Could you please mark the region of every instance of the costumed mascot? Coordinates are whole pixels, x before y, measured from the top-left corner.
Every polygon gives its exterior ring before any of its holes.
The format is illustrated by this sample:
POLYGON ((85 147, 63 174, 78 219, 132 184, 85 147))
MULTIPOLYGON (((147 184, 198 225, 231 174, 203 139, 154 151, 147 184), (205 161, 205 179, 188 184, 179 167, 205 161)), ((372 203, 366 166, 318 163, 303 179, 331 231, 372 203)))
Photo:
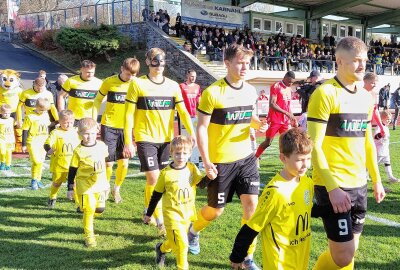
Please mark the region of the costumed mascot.
MULTIPOLYGON (((5 103, 10 105, 12 109, 11 117, 16 118, 16 111, 22 89, 20 86, 20 75, 17 71, 9 69, 0 70, 0 76, 1 80, 0 85, 0 105, 5 103)), ((17 152, 22 152, 22 130, 19 128, 15 128, 15 134, 16 138, 15 139, 16 143, 15 150, 17 152)))

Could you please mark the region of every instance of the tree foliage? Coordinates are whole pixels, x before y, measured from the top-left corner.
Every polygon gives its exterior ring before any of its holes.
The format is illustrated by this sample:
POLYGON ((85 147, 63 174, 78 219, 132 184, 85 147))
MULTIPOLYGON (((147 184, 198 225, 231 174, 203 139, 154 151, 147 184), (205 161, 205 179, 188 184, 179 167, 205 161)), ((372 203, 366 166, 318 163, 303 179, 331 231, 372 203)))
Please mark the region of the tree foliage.
POLYGON ((104 55, 109 62, 110 58, 110 54, 114 53, 119 50, 123 50, 130 47, 130 42, 129 38, 124 36, 117 31, 116 27, 111 26, 102 25, 98 27, 78 28, 79 29, 71 28, 62 28, 56 38, 57 43, 66 51, 72 54, 77 54, 82 58, 91 58, 104 55))

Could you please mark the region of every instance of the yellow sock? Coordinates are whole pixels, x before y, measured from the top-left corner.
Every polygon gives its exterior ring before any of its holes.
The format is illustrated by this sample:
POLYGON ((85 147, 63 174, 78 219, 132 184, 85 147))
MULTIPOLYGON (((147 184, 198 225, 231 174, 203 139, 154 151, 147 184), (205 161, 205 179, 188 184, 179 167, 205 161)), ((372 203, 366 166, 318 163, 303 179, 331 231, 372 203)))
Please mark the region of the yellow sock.
POLYGON ((198 219, 194 222, 192 227, 195 232, 200 232, 208 226, 208 225, 212 222, 207 220, 203 217, 202 212, 203 209, 201 209, 198 213, 197 218, 198 219))
POLYGON ((11 165, 12 156, 12 152, 11 150, 7 150, 6 154, 6 158, 5 163, 8 167, 9 166, 11 165))
POLYGON ((313 268, 313 270, 332 270, 341 269, 333 260, 333 259, 329 250, 323 252, 319 257, 313 268))
POLYGON ((53 185, 51 185, 50 192, 50 199, 55 199, 57 198, 57 194, 60 188, 60 186, 57 187, 53 185))
MULTIPOLYGON (((254 254, 257 242, 257 237, 255 238, 254 239, 252 243, 249 247, 248 252, 248 257, 249 255, 252 256, 254 254)), ((247 219, 246 221, 243 217, 241 220, 241 226, 242 226, 247 223, 247 219)))
POLYGON ((94 235, 94 212, 85 210, 83 214, 83 224, 85 237, 93 237, 94 235))
POLYGON ((152 194, 154 190, 154 187, 156 186, 150 185, 146 183, 145 187, 144 202, 144 207, 147 209, 149 205, 152 194))
POLYGON ((116 174, 115 185, 117 186, 121 186, 125 179, 127 174, 128 168, 127 163, 125 166, 124 161, 125 160, 118 160, 118 166, 117 164, 116 174))
POLYGON ((32 179, 38 180, 39 181, 41 180, 42 172, 42 163, 33 163, 32 166, 32 179))
POLYGON ((108 182, 110 182, 112 174, 112 171, 113 167, 111 166, 106 166, 106 177, 108 182))
POLYGON ((80 207, 80 206, 77 193, 76 190, 76 188, 74 188, 74 193, 73 194, 76 208, 80 207))

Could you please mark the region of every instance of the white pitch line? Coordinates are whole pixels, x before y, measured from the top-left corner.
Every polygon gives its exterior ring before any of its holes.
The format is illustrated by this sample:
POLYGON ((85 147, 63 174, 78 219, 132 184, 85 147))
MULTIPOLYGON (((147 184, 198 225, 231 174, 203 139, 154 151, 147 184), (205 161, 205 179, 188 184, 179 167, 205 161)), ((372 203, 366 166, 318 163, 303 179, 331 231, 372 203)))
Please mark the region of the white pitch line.
POLYGON ((396 144, 400 143, 400 141, 397 141, 393 142, 388 143, 390 144, 396 144))
MULTIPOLYGON (((1 188, 0 193, 9 193, 18 191, 31 190, 31 188, 29 187, 25 187, 27 188, 14 188, 2 189, 1 188)), ((50 187, 51 184, 47 184, 43 187, 46 188, 50 187)))
POLYGON ((388 226, 393 227, 400 228, 400 223, 393 221, 392 221, 388 219, 382 218, 367 214, 366 217, 376 222, 381 223, 388 226))

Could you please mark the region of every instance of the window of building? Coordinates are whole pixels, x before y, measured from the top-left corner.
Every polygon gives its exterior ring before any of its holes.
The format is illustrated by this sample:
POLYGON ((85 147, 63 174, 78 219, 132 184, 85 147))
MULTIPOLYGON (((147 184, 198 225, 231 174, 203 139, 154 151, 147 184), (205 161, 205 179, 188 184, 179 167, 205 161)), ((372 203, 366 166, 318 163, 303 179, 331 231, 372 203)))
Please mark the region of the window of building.
POLYGON ((304 35, 304 25, 298 24, 297 25, 297 35, 305 36, 304 35))
POLYGON ((279 21, 275 21, 275 31, 278 32, 283 32, 284 28, 283 30, 283 23, 279 21))
POLYGON ((355 33, 355 35, 356 37, 361 39, 361 29, 360 28, 356 28, 355 33))
POLYGON ((286 34, 293 34, 294 32, 294 27, 293 23, 286 23, 286 34))
POLYGON ((263 30, 266 31, 272 31, 272 21, 270 20, 264 20, 264 26, 263 30))
POLYGON ((323 23, 322 26, 322 36, 325 36, 327 34, 329 35, 330 34, 329 31, 329 24, 327 23, 323 23))
POLYGON ((337 27, 338 27, 337 24, 331 24, 331 35, 336 36, 338 36, 337 27))
POLYGON ((341 25, 340 28, 340 37, 346 37, 346 26, 341 25))
POLYGON ((253 20, 253 29, 257 29, 261 30, 261 19, 255 18, 253 20))

